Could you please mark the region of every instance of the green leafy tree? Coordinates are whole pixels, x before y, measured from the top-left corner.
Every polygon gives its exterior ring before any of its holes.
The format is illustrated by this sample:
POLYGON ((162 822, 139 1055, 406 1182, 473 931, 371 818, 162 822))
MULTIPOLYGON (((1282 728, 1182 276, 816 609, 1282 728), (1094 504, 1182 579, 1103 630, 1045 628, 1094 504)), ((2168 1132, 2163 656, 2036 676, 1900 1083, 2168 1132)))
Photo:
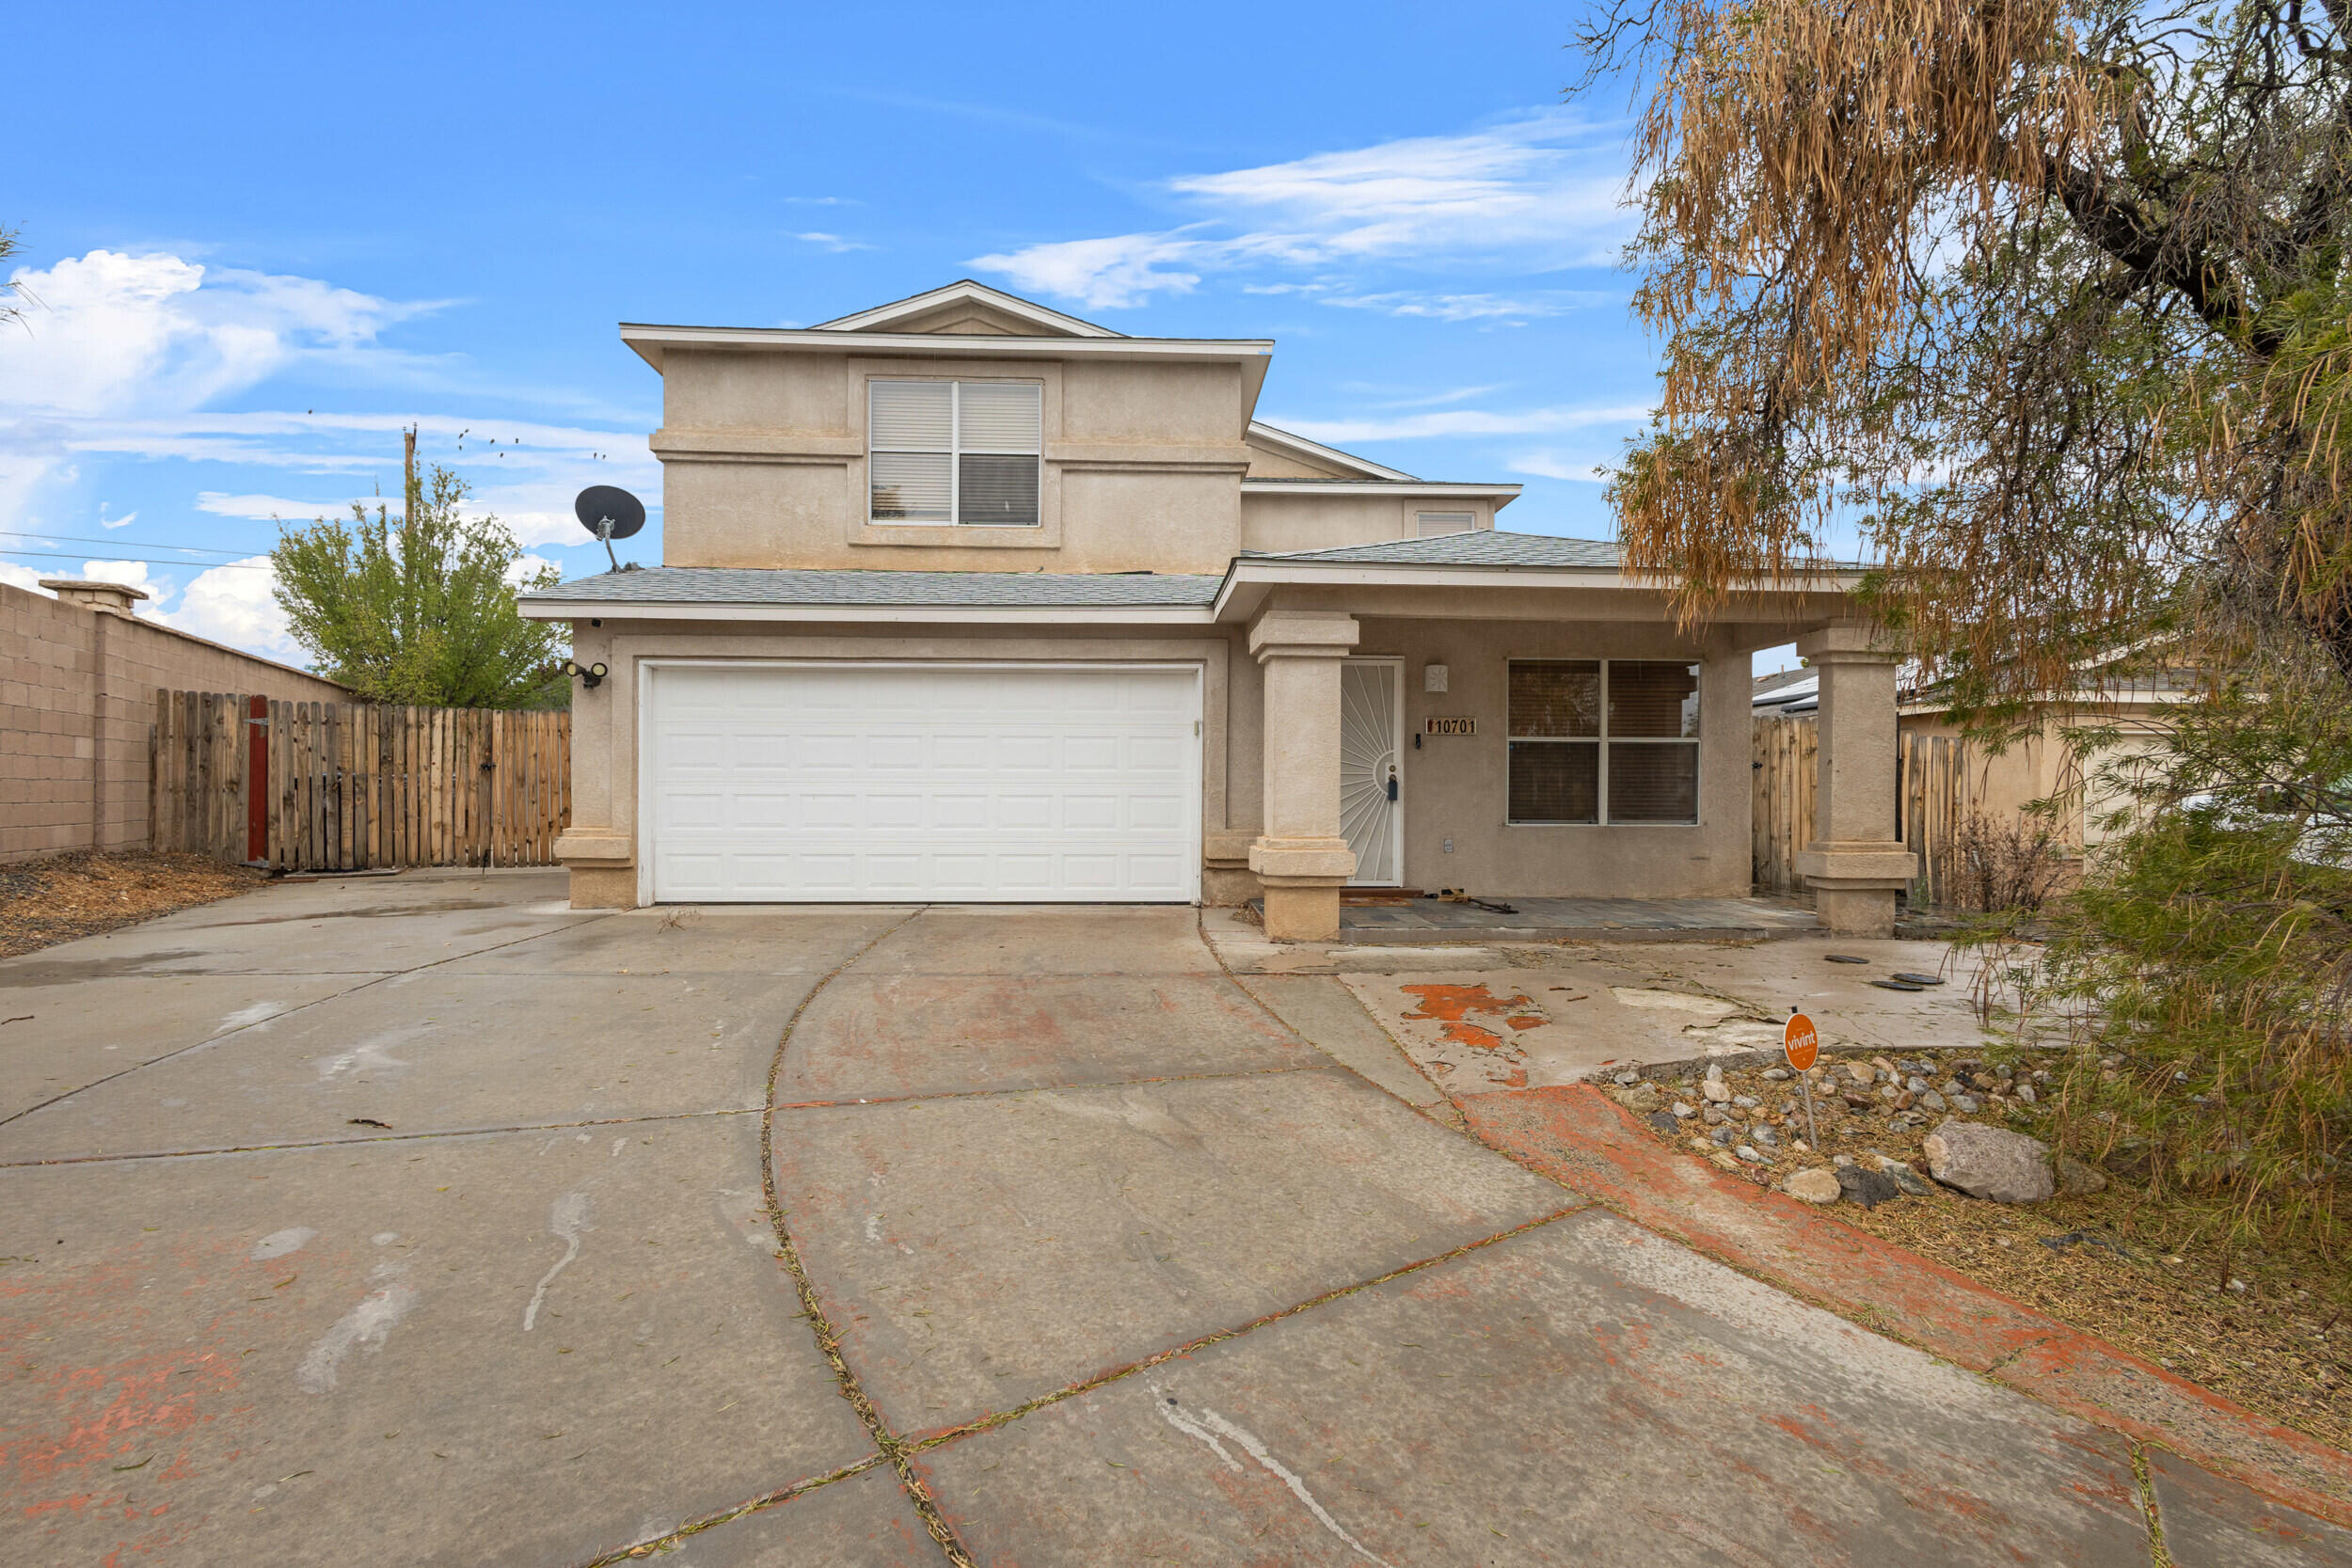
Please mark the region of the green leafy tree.
POLYGON ((468 517, 460 509, 469 488, 456 474, 437 466, 420 481, 411 464, 404 516, 394 521, 381 503, 373 512, 355 502, 351 517, 284 528, 271 557, 278 576, 274 593, 295 640, 313 655, 321 671, 373 701, 427 705, 516 708, 562 706, 568 699, 569 683, 560 671, 565 638, 560 626, 526 621, 516 611, 517 592, 553 586, 561 575, 551 567, 516 578, 523 551, 509 530, 489 515, 468 517))

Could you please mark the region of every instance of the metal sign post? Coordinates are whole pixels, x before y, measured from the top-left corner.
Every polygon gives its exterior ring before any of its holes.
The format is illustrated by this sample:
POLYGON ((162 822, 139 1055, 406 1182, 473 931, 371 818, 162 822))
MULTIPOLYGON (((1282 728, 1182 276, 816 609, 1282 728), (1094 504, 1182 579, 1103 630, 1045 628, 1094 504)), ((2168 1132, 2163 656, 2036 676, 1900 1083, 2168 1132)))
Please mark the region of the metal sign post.
POLYGON ((1793 1010, 1784 1028, 1784 1053, 1796 1073, 1804 1108, 1809 1146, 1818 1150, 1820 1146, 1807 1074, 1818 1059, 1819 1040, 1817 1029, 1806 1016, 1793 1010))

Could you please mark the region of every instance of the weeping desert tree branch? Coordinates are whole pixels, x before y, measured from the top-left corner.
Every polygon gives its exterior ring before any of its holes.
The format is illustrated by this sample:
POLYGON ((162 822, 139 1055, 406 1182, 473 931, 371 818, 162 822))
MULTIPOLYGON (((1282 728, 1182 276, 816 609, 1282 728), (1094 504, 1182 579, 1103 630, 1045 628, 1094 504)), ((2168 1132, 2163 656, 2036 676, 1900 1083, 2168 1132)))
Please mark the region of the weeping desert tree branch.
POLYGON ((1596 83, 1629 75, 1648 96, 1637 128, 1639 313, 1666 343, 1658 418, 1615 474, 1613 492, 1631 563, 1679 578, 1685 616, 1702 616, 1740 578, 1802 577, 1820 565, 1834 524, 1859 530, 1882 610, 1948 673, 1994 699, 2052 690, 2090 650, 2139 637, 2154 622, 2285 618, 2352 676, 2352 508, 2344 488, 2344 249, 2352 171, 2352 63, 2333 12, 2261 4, 2177 11, 2058 0, 1677 1, 1600 12, 1583 31, 1596 83))
POLYGON ((1630 79, 1636 94, 1637 310, 1663 342, 1658 412, 1610 483, 1629 564, 1673 580, 1685 622, 1703 622, 1742 581, 1804 579, 1850 532, 1873 566, 1863 596, 1980 723, 2026 727, 2105 678, 2137 679, 2154 662, 2189 688, 2169 736, 2104 785, 2118 809, 2093 876, 2053 914, 2040 1005, 2082 1047, 2065 1082, 2063 1135, 2083 1153, 2122 1155, 2152 1187, 2194 1191, 2242 1231, 2304 1224, 2342 1240, 2352 1208, 2340 1201, 2352 1127, 2352 290, 2344 266, 2352 216, 2352 55, 2343 5, 2268 0, 2190 8, 2075 0, 1607 0, 1583 31, 1591 89, 1630 79))

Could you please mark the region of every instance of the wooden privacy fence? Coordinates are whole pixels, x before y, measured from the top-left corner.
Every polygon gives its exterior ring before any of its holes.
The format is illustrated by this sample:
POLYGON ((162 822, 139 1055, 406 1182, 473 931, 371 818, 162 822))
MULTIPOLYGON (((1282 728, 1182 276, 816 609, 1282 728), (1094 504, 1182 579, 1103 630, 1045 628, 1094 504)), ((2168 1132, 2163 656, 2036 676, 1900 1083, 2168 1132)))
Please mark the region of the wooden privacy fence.
POLYGON ((1796 855, 1812 842, 1816 821, 1818 721, 1801 718, 1757 718, 1753 725, 1753 854, 1755 884, 1760 894, 1788 895, 1808 891, 1795 869, 1796 855))
POLYGON ((294 704, 249 696, 160 690, 151 738, 150 847, 291 871, 350 870, 424 865, 519 865, 551 863, 555 839, 569 820, 569 714, 350 704, 294 704))
MULTIPOLYGON (((1800 894, 1807 891, 1795 867, 1796 856, 1812 843, 1817 819, 1819 726, 1815 718, 1756 718, 1753 736, 1753 859, 1756 891, 1765 894, 1800 894)), ((1896 818, 1901 842, 1921 859, 1921 873, 1908 887, 1908 900, 1915 908, 1947 903, 1954 886, 1960 828, 1974 803, 1968 745, 1961 738, 1901 734, 1898 739, 1896 818)))
POLYGON ((1898 737, 1898 797, 1902 843, 1920 858, 1921 874, 1910 884, 1909 900, 1914 907, 1943 906, 1954 902, 1960 848, 1960 831, 1975 803, 1969 748, 1964 738, 1905 733, 1898 737))

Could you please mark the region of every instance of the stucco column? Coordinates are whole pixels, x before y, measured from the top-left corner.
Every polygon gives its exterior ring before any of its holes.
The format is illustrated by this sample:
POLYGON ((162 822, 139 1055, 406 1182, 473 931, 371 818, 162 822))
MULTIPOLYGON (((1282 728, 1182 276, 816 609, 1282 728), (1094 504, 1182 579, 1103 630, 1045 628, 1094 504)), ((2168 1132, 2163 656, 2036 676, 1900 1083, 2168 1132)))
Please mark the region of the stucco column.
POLYGON ((1263 670, 1263 748, 1264 831, 1249 848, 1248 865, 1263 886, 1264 929, 1278 940, 1329 941, 1339 934, 1340 889, 1356 869, 1356 857, 1342 835, 1340 815, 1340 662, 1359 641, 1359 626, 1342 611, 1268 610, 1250 626, 1249 648, 1263 670))
POLYGON ((1892 935, 1896 893, 1916 875, 1916 858, 1899 842, 1897 835, 1897 655, 1878 641, 1877 627, 1844 622, 1799 637, 1797 650, 1820 674, 1817 818, 1814 843, 1797 856, 1796 868, 1815 890, 1821 926, 1833 932, 1864 936, 1892 935))
MULTIPOLYGON (((623 670, 613 661, 611 673, 596 689, 573 680, 571 751, 571 822, 553 846, 556 858, 568 868, 569 902, 574 909, 630 908, 637 903, 637 878, 633 838, 615 822, 612 798, 614 703, 625 693, 623 670)), ((577 622, 573 626, 573 659, 583 665, 612 661, 612 633, 577 622)))

